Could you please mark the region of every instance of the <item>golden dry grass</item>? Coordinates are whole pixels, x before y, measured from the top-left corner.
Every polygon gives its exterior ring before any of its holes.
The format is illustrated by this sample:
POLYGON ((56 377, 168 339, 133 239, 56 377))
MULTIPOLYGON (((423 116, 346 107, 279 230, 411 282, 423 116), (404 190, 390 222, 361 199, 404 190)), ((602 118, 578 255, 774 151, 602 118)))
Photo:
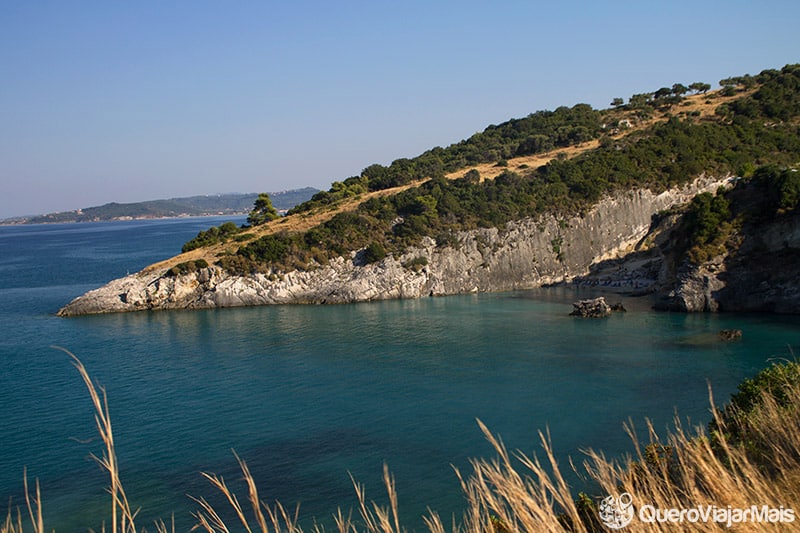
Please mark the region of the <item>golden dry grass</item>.
MULTIPOLYGON (((479 421, 480 429, 494 448, 495 458, 473 460, 471 473, 456 472, 466 501, 464 514, 445 523, 433 509, 422 519, 431 533, 458 532, 491 533, 524 532, 585 532, 606 531, 596 510, 599 497, 630 493, 636 512, 626 531, 647 532, 674 531, 730 531, 731 510, 783 509, 783 518, 796 520, 794 506, 800 506, 800 382, 786 380, 785 389, 786 400, 779 404, 769 390, 763 392, 757 406, 741 417, 722 417, 709 393, 713 416, 720 431, 711 439, 701 427, 685 429, 676 417, 676 429, 661 439, 650 424, 643 441, 630 425, 627 429, 635 452, 623 460, 608 460, 602 453, 589 450, 581 465, 560 465, 554 454, 549 433, 540 433, 542 457, 509 452, 500 439, 479 421), (714 508, 723 514, 708 521, 677 514, 669 521, 651 519, 654 511, 645 512, 647 505, 657 510, 714 508), (565 467, 580 473, 597 483, 596 498, 574 494, 564 475, 565 467), (746 428, 751 439, 762 443, 759 463, 751 460, 753 450, 725 439, 728 430, 746 428), (743 425, 733 428, 724 426, 728 420, 742 420, 743 425)), ((201 497, 192 498, 198 505, 194 530, 216 533, 233 531, 302 533, 298 520, 298 509, 291 511, 277 503, 270 507, 259 496, 257 485, 245 461, 236 456, 248 490, 243 504, 222 478, 212 473, 202 473, 216 491, 221 492, 236 517, 234 523, 226 523, 219 511, 201 497)), ((110 529, 111 533, 133 533, 145 531, 135 524, 137 512, 131 508, 121 480, 105 389, 94 384, 83 364, 68 351, 89 393, 94 408, 96 427, 105 445, 104 455, 96 459, 110 477, 110 529)), ((364 487, 353 480, 359 508, 346 513, 340 510, 333 518, 339 533, 399 533, 404 530, 394 479, 385 465, 383 475, 388 504, 383 506, 368 501, 364 487)), ((25 508, 9 509, 0 533, 45 532, 38 481, 32 495, 24 475, 25 508)), ((798 531, 794 522, 759 521, 753 512, 750 518, 733 524, 735 531, 798 531)), ((162 521, 154 525, 157 532, 175 531, 162 521)), ((313 526, 312 532, 324 531, 321 526, 313 526)))

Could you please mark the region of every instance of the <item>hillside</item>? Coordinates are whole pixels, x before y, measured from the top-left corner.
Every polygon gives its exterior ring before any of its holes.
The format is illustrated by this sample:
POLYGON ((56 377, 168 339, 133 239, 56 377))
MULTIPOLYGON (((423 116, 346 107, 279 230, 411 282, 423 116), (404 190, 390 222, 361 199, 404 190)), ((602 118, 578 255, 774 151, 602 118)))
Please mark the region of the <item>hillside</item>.
MULTIPOLYGON (((416 160, 402 159, 387 167, 373 165, 366 168, 361 176, 334 183, 330 190, 317 193, 311 200, 292 209, 287 217, 273 223, 247 230, 241 237, 217 246, 206 247, 185 259, 204 259, 213 263, 221 255, 236 253, 242 242, 254 242, 256 238, 277 233, 284 235, 296 235, 325 224, 335 217, 344 218, 344 213, 364 211, 370 206, 368 202, 395 196, 410 190, 412 195, 432 180, 433 176, 419 177, 408 173, 416 160), (368 175, 382 170, 386 174, 396 173, 400 176, 371 186, 363 185, 369 181, 368 175), (387 182, 394 186, 379 188, 387 182)), ((548 149, 532 154, 485 162, 479 162, 448 171, 444 177, 451 181, 470 176, 465 181, 483 183, 502 175, 525 174, 529 176, 552 161, 569 160, 600 148, 600 138, 575 143, 563 142, 564 147, 548 149)), ((600 125, 607 134, 604 138, 620 140, 640 133, 657 124, 665 122, 674 114, 673 104, 655 106, 647 104, 641 106, 620 108, 597 113, 610 122, 600 125)), ((682 98, 677 115, 699 121, 717 122, 718 118, 715 114, 716 109, 750 93, 741 90, 732 95, 725 96, 719 91, 693 95, 682 98)), ((479 133, 467 140, 453 145, 452 150, 465 151, 464 146, 488 144, 479 133)), ((500 126, 491 126, 486 130, 491 136, 508 126, 513 128, 519 121, 511 121, 500 126)), ((484 158, 500 157, 500 148, 482 148, 486 153, 484 158)), ((426 161, 429 155, 444 150, 439 148, 422 154, 419 159, 426 161)), ((565 113, 566 107, 554 112, 542 112, 533 115, 565 113)), ((541 144, 547 149, 556 143, 548 141, 541 144)), ((474 155, 463 160, 481 160, 480 156, 474 155)), ((588 106, 578 104, 577 109, 588 110, 588 106)), ((507 151, 518 152, 519 148, 507 151)), ((445 168, 441 162, 438 167, 445 168)))
MULTIPOLYGON (((59 223, 140 219, 198 216, 229 215, 243 215, 249 212, 257 196, 256 192, 247 194, 228 194, 208 195, 156 200, 130 203, 112 203, 70 211, 27 217, 19 217, 3 221, 2 223, 26 224, 59 223)), ((274 205, 280 212, 285 212, 306 201, 319 191, 313 188, 306 188, 270 193, 274 205)))
POLYGON ((325 303, 524 288, 576 278, 588 272, 590 265, 627 253, 647 232, 653 214, 688 202, 694 195, 730 185, 730 177, 750 178, 761 165, 791 166, 800 161, 800 66, 793 65, 720 81, 723 88, 712 92, 707 84, 693 83, 631 96, 627 104, 616 98, 612 108, 598 111, 584 104, 535 113, 494 126, 446 148, 434 148, 413 159, 399 159, 387 167, 374 164, 292 209, 286 217, 256 227, 213 229, 184 246, 185 253, 145 269, 139 278, 128 279, 125 291, 117 284, 114 295, 127 294, 121 303, 97 300, 96 306, 73 305, 63 313, 303 302, 325 303))

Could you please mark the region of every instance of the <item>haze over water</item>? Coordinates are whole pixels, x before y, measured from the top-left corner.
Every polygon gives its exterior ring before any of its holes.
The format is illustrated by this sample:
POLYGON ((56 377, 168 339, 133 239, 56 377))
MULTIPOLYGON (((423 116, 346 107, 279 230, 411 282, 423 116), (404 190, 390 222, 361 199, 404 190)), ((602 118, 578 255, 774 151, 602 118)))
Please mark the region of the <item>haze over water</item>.
POLYGON ((0 362, 0 401, 4 430, 0 439, 0 498, 21 503, 23 466, 41 482, 47 527, 62 531, 99 529, 108 505, 103 475, 87 455, 103 451, 95 432, 89 398, 67 356, 50 345, 64 346, 82 359, 92 376, 107 389, 117 442, 122 479, 134 507, 141 506, 140 525, 174 512, 179 531, 187 531, 193 523, 189 512, 198 508, 185 494, 217 498, 199 471, 218 472, 231 481, 239 480, 232 449, 248 462, 265 500, 300 506, 301 517, 327 519, 336 508, 356 505, 349 474, 366 485, 368 498, 386 501, 380 478, 384 462, 396 476, 401 515, 407 527, 419 529, 426 506, 445 516, 460 512, 463 501, 452 466, 469 473, 469 458, 493 455, 475 420, 480 419, 512 449, 539 452, 538 430, 549 430, 562 467, 589 447, 614 455, 633 450, 621 424, 630 418, 642 430, 647 416, 663 431, 676 413, 704 426, 708 420, 708 382, 718 403, 726 401, 739 382, 767 365, 770 358, 790 358, 800 343, 800 320, 794 317, 663 314, 650 311, 647 301, 623 299, 630 312, 602 320, 580 320, 567 316, 576 293, 556 289, 336 306, 296 306, 125 314, 64 319, 53 316, 59 307, 86 290, 178 252, 182 243, 222 219, 189 219, 71 225, 0 227, 0 362), (741 328, 745 334, 741 342, 719 343, 715 334, 723 328, 741 328))

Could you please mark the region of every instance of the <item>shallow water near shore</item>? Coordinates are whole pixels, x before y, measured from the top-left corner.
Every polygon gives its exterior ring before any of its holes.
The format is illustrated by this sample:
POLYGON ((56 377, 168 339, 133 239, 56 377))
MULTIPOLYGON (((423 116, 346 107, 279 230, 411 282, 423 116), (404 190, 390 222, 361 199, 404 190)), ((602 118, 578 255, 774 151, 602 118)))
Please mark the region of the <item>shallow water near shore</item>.
MULTIPOLYGON (((647 300, 610 296, 611 301, 623 300, 629 311, 599 321, 569 318, 572 300, 597 293, 560 288, 334 306, 295 306, 122 314, 64 319, 53 316, 60 306, 89 289, 171 255, 200 230, 225 221, 211 218, 44 226, 0 227, 0 362, 0 407, 4 413, 0 452, 0 498, 21 503, 23 468, 40 480, 47 527, 62 531, 100 529, 107 508, 106 481, 88 455, 101 453, 87 393, 67 356, 50 345, 62 346, 76 354, 108 393, 123 483, 143 525, 174 515, 179 531, 189 531, 197 505, 186 494, 220 500, 199 472, 214 471, 239 484, 233 449, 250 465, 264 500, 299 506, 303 524, 327 520, 337 507, 347 509, 357 504, 349 475, 366 485, 367 497, 386 502, 380 479, 384 462, 396 476, 401 518, 408 528, 423 529, 420 517, 429 506, 445 517, 461 512, 463 501, 453 467, 469 473, 469 458, 494 456, 476 424, 479 418, 511 448, 530 453, 541 451, 538 432, 549 430, 555 451, 566 470, 568 456, 580 462, 582 449, 595 448, 614 456, 633 450, 622 426, 629 418, 643 431, 645 416, 664 432, 675 414, 704 426, 708 419, 708 384, 712 386, 718 404, 728 399, 738 383, 777 358, 790 358, 800 344, 800 318, 759 315, 684 315, 652 312, 647 300), (740 342, 719 342, 715 333, 735 327, 745 332, 740 342)), ((577 476, 569 476, 576 489, 583 486, 577 476)))

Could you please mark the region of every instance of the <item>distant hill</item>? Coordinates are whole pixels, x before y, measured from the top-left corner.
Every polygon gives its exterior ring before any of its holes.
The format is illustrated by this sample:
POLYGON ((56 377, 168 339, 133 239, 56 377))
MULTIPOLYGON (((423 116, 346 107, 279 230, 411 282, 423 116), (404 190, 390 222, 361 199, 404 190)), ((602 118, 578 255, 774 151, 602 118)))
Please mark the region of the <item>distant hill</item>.
MULTIPOLYGON (((29 217, 20 217, 2 221, 2 223, 26 224, 101 221, 179 217, 194 216, 235 215, 247 214, 252 209, 257 196, 256 192, 245 194, 226 194, 195 196, 181 198, 163 199, 131 203, 112 203, 65 212, 61 212, 29 217)), ((269 193, 275 208, 280 212, 285 212, 308 200, 319 191, 315 188, 307 187, 305 188, 269 193)))

